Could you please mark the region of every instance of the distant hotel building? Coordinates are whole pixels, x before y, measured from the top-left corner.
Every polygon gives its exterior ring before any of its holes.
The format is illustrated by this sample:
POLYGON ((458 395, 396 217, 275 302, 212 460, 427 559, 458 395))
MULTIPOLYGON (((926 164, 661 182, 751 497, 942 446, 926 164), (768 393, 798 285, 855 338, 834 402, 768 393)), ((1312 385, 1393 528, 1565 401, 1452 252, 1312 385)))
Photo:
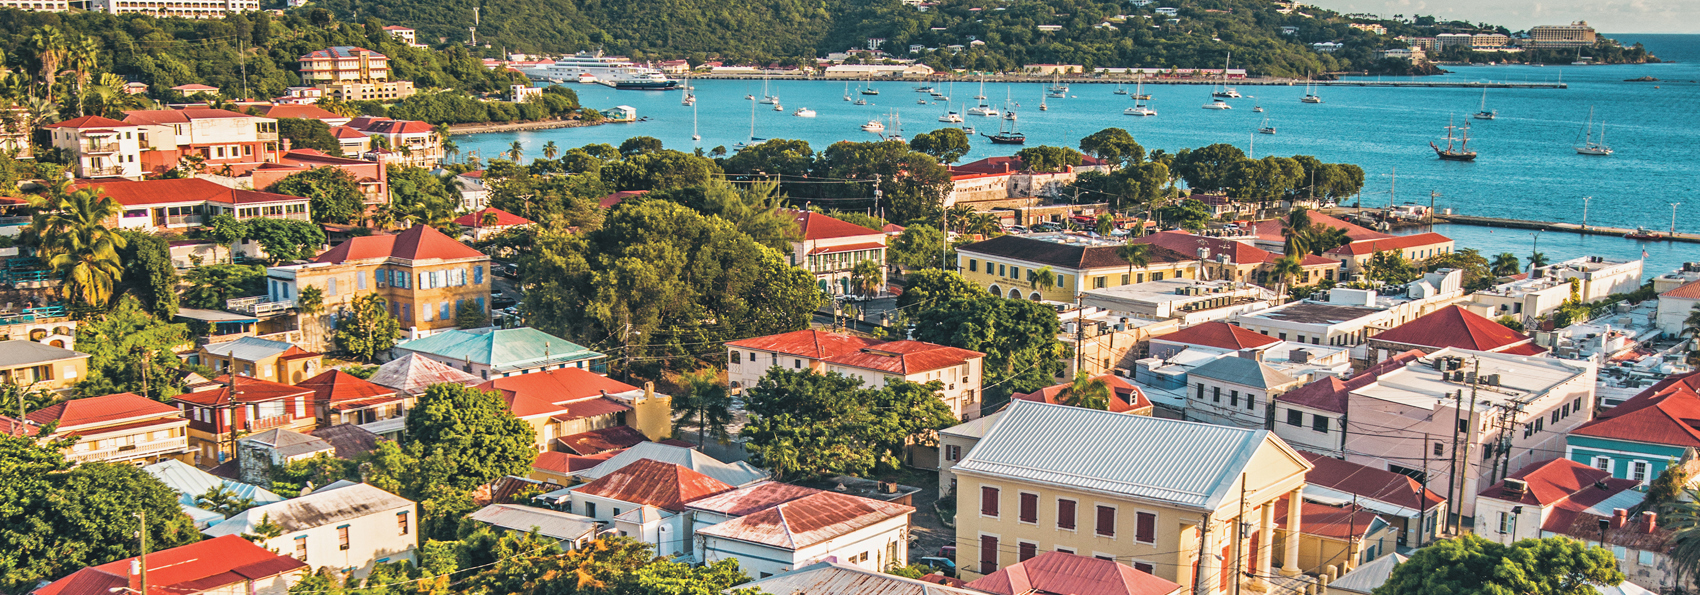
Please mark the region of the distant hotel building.
MULTIPOLYGON (((116 14, 125 13, 142 14, 157 17, 175 17, 201 19, 221 18, 225 13, 260 10, 260 3, 256 0, 93 0, 91 9, 116 14)), ((20 2, 19 4, 68 4, 59 2, 46 3, 20 2)), ((9 7, 15 3, 7 2, 4 4, 9 7)))
POLYGON ((334 46, 299 57, 302 80, 322 90, 331 97, 347 101, 372 100, 399 100, 412 95, 415 90, 411 81, 391 81, 387 55, 355 46, 334 46))
POLYGON ((1525 43, 1525 47, 1538 48, 1577 47, 1593 46, 1597 38, 1595 29, 1590 26, 1584 21, 1578 21, 1568 25, 1544 25, 1532 27, 1529 31, 1529 38, 1525 43))
POLYGON ((60 0, 38 1, 0 0, 0 8, 14 9, 18 10, 50 12, 62 12, 68 10, 69 6, 69 2, 60 0))

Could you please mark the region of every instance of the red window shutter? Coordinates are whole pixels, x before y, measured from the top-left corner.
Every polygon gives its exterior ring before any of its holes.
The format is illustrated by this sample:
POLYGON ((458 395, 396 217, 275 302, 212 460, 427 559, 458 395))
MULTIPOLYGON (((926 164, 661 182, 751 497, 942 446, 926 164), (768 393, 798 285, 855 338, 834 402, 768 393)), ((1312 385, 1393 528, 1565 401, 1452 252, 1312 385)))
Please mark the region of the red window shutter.
POLYGON ((1155 543, 1155 534, 1156 514, 1141 512, 1136 514, 1136 540, 1141 542, 1150 543, 1155 543))
POLYGON ((1152 564, 1141 562, 1135 562, 1133 565, 1135 569, 1145 573, 1150 574, 1154 572, 1154 567, 1152 564))
POLYGON ((1097 535, 1112 537, 1115 535, 1115 530, 1116 512, 1115 508, 1106 506, 1097 506, 1096 531, 1097 535))
POLYGON ((1037 544, 1028 542, 1020 542, 1019 545, 1018 561, 1024 562, 1036 556, 1036 550, 1037 544))
POLYGON ((998 538, 994 536, 981 536, 980 543, 980 574, 991 574, 997 570, 998 546, 999 548, 998 538))
MULTIPOLYGON (((1231 577, 1237 572, 1237 569, 1228 568, 1224 566, 1219 572, 1220 582, 1220 588, 1224 593, 1229 589, 1231 577)), ((1230 556, 1230 550, 1231 544, 1224 544, 1222 551, 1222 560, 1233 560, 1230 556)))
POLYGON ((1038 494, 1021 493, 1019 496, 1019 517, 1020 522, 1037 523, 1038 494))
POLYGON ((1057 507, 1057 528, 1071 530, 1076 529, 1076 502, 1071 500, 1063 500, 1059 499, 1057 507))
POLYGON ((999 488, 982 486, 982 497, 981 514, 988 516, 995 517, 999 516, 999 507, 998 502, 1000 489, 999 488))

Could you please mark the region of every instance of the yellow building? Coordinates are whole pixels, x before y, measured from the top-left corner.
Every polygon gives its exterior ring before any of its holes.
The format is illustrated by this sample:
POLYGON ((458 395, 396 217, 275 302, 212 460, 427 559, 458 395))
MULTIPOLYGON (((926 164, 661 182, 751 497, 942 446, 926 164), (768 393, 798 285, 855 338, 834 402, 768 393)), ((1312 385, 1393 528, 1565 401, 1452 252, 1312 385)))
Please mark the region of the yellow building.
POLYGON ((0 341, 0 382, 7 382, 40 391, 66 391, 87 375, 86 368, 89 355, 66 349, 25 340, 0 341))
POLYGON ((191 359, 217 373, 256 378, 291 385, 299 383, 322 372, 322 354, 310 352, 290 343, 251 337, 243 337, 232 341, 220 342, 201 346, 191 359))
POLYGON ((1220 426, 1017 400, 1010 404, 975 447, 952 470, 958 479, 957 558, 964 578, 971 580, 1049 550, 1114 559, 1208 595, 1232 592, 1231 577, 1242 576, 1248 590, 1269 590, 1266 577, 1298 575, 1297 539, 1283 540, 1290 563, 1275 569, 1276 529, 1300 530, 1300 515, 1276 515, 1280 503, 1301 501, 1308 461, 1271 432, 1220 426))
POLYGON ((69 400, 28 414, 26 418, 30 425, 38 428, 56 423, 54 434, 41 436, 44 440, 75 436, 79 440, 64 451, 67 458, 75 462, 103 462, 145 464, 167 459, 188 460, 192 452, 188 444, 187 429, 189 422, 178 409, 132 393, 119 393, 105 396, 69 400))
POLYGON ((481 390, 498 392, 514 415, 532 425, 536 433, 536 447, 539 451, 570 450, 556 440, 570 441, 581 434, 622 426, 631 426, 652 442, 671 438, 672 409, 669 396, 655 393, 649 382, 641 389, 580 368, 560 368, 541 372, 493 379, 475 387, 481 390))
POLYGON ((1152 246, 1148 253, 1151 262, 1145 266, 1130 268, 1129 263, 1117 254, 1122 242, 1097 239, 1078 235, 1049 234, 1023 236, 1007 235, 958 247, 958 271, 966 280, 995 294, 1011 298, 1071 302, 1083 291, 1165 279, 1196 278, 1200 263, 1195 255, 1188 255, 1160 246, 1152 246), (1049 268, 1056 278, 1054 286, 1034 285, 1035 278, 1044 268, 1049 268))

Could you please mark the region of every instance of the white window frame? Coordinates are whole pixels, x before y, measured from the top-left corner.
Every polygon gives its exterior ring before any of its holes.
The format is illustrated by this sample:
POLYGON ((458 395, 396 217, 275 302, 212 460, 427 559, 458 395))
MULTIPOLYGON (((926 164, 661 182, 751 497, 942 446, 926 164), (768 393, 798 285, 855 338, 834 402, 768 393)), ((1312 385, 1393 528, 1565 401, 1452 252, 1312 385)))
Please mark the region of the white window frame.
POLYGON ((1592 458, 1590 466, 1595 467, 1593 468, 1604 470, 1615 475, 1614 467, 1616 462, 1610 457, 1596 455, 1592 458), (1604 462, 1604 466, 1601 465, 1602 461, 1604 462))
POLYGON ((1133 508, 1133 531, 1131 536, 1134 542, 1142 544, 1155 545, 1158 539, 1159 523, 1162 516, 1159 511, 1139 508, 1133 508), (1138 514, 1147 513, 1153 515, 1153 540, 1149 542, 1138 540, 1138 514))
POLYGON ((1647 482, 1651 474, 1651 465, 1649 461, 1637 459, 1629 461, 1627 473, 1629 479, 1643 482, 1647 482), (1639 468, 1640 477, 1636 477, 1639 468))
MULTIPOLYGON (((1022 490, 1017 490, 1016 513, 1015 519, 1017 523, 1023 525, 1038 526, 1041 515, 1040 511, 1042 507, 1043 499, 1041 495, 1037 492, 1022 490), (1035 500, 1034 519, 1030 522, 1021 519, 1021 504, 1023 495, 1033 495, 1035 500)), ((1038 547, 1036 541, 1034 546, 1038 547)))

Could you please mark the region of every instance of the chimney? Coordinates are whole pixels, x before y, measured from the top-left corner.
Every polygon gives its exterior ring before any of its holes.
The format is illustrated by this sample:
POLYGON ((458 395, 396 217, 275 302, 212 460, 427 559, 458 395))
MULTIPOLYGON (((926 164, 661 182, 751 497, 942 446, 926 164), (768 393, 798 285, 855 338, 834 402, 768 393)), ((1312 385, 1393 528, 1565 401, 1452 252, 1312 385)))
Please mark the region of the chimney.
POLYGON ((643 388, 643 394, 642 399, 646 402, 653 398, 655 394, 653 381, 645 381, 643 388))
POLYGON ((1642 517, 1646 524, 1646 532, 1650 534, 1655 532, 1657 528, 1657 513, 1650 511, 1643 511, 1642 517))
POLYGON ((1627 522, 1628 511, 1626 509, 1618 508, 1613 510, 1612 528, 1623 528, 1627 522))

